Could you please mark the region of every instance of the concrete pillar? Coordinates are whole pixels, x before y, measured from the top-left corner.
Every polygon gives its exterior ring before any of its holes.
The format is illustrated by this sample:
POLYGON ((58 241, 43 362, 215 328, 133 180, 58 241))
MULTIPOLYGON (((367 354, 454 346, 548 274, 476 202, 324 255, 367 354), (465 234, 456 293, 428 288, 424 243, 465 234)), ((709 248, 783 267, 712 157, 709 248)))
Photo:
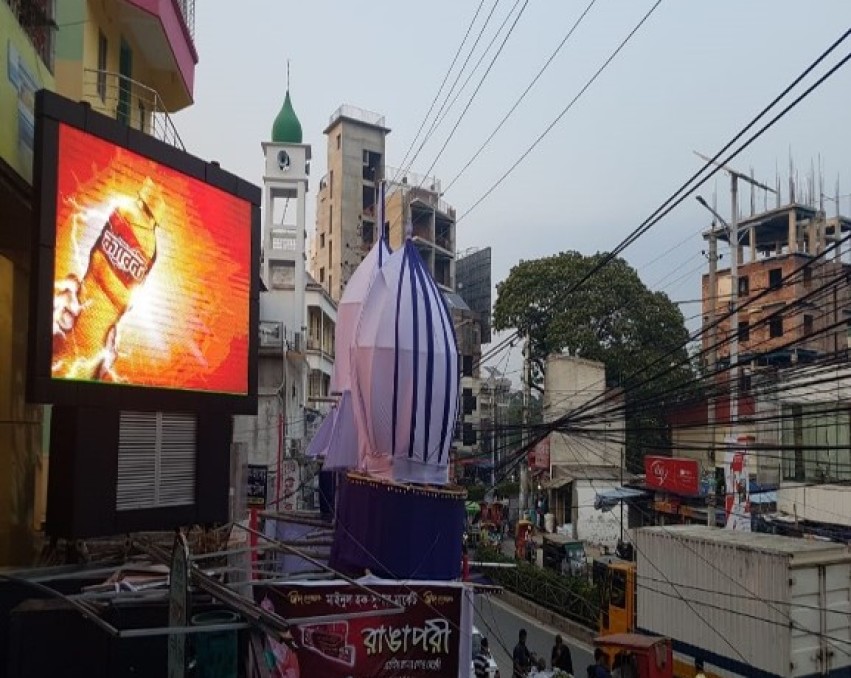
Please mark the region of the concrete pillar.
POLYGON ((788 249, 789 253, 797 252, 797 227, 796 212, 794 208, 789 211, 788 244, 788 249))

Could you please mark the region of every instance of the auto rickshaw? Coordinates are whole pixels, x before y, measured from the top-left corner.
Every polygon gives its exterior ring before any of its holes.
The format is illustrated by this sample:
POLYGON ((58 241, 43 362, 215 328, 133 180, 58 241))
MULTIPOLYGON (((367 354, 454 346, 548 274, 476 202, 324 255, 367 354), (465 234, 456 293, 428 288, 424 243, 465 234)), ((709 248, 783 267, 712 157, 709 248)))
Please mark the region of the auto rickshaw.
POLYGON ((520 519, 517 523, 515 533, 515 557, 519 560, 523 560, 527 558, 526 548, 527 538, 527 533, 530 542, 534 527, 531 521, 524 519, 520 519))
POLYGON ((631 675, 637 678, 674 678, 672 643, 670 639, 664 637, 630 633, 619 633, 610 635, 601 636, 594 639, 594 646, 602 649, 607 656, 611 668, 617 662, 627 668, 621 672, 625 675, 631 675))

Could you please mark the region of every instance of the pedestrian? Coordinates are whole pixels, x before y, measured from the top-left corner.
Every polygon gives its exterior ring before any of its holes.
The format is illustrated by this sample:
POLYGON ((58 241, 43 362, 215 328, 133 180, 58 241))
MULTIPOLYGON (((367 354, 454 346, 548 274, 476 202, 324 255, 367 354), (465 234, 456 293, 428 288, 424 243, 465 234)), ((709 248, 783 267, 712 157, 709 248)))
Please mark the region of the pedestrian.
POLYGON ((488 678, 488 671, 491 655, 490 655, 488 639, 484 636, 481 640, 479 652, 476 655, 473 660, 474 674, 476 678, 488 678))
POLYGON ((564 644, 560 635, 555 635, 555 643, 551 653, 551 668, 562 670, 573 675, 572 655, 568 646, 564 644))
POLYGON ((608 664, 606 656, 601 648, 596 648, 594 654, 595 663, 587 668, 587 674, 588 678, 611 678, 611 674, 608 668, 608 664))
POLYGON ((704 661, 698 657, 695 661, 695 672, 696 670, 695 678, 706 678, 706 675, 704 671, 704 661))
POLYGON ((527 632, 524 628, 520 628, 518 642, 514 648, 512 657, 513 665, 513 678, 524 678, 529 673, 532 663, 532 658, 529 650, 526 645, 527 632))

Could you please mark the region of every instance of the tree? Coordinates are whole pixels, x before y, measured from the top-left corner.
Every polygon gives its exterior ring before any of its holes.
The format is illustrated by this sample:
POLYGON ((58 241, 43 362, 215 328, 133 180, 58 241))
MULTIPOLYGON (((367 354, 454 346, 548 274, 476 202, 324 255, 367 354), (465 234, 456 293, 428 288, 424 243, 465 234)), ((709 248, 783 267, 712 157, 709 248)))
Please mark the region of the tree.
POLYGON ((681 312, 664 293, 649 290, 625 260, 617 257, 591 275, 590 272, 607 256, 603 253, 587 256, 573 250, 544 258, 523 262, 513 267, 507 279, 498 285, 492 325, 498 330, 514 329, 529 340, 533 388, 541 391, 546 356, 558 352, 605 363, 607 385, 623 387, 627 395, 627 458, 631 467, 637 467, 646 452, 668 445, 661 408, 647 406, 674 394, 680 386, 694 382, 687 351, 688 332, 681 312), (580 281, 588 274, 589 278, 576 288, 580 281))

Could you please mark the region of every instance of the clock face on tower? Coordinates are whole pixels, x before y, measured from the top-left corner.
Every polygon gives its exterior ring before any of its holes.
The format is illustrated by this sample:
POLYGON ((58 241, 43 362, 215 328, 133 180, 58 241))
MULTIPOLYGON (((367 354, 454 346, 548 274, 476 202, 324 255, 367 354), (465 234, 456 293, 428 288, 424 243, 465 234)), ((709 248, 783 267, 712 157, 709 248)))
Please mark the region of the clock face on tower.
POLYGON ((277 157, 279 169, 285 172, 289 170, 291 165, 291 160, 289 154, 284 150, 280 150, 277 157))

